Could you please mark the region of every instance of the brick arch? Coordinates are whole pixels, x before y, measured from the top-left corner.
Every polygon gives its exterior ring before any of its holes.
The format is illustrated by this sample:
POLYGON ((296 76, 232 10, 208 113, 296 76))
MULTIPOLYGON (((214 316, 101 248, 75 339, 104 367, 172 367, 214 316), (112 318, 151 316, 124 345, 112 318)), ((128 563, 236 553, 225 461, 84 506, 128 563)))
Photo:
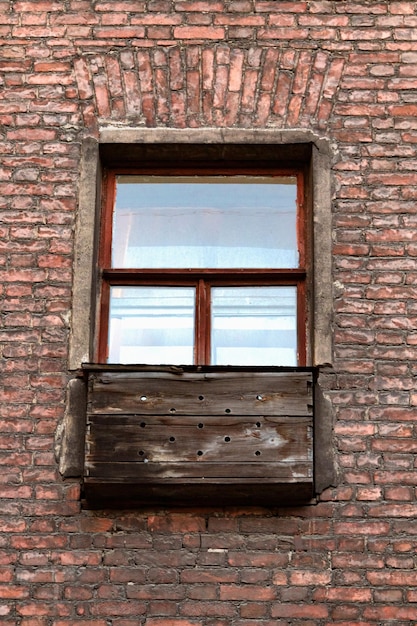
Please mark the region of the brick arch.
POLYGON ((149 127, 166 126, 181 128, 189 127, 264 127, 287 128, 294 127, 325 128, 333 106, 334 96, 342 76, 344 60, 326 51, 318 50, 269 47, 253 47, 246 49, 220 44, 216 46, 176 46, 156 49, 124 50, 113 53, 79 56, 73 63, 86 126, 93 126, 96 122, 133 123, 149 127))

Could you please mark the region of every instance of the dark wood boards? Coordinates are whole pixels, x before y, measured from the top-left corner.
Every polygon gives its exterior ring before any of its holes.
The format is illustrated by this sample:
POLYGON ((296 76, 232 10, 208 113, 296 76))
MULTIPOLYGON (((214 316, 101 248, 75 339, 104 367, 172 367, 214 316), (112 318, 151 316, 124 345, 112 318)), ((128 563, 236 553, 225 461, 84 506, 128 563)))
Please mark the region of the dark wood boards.
POLYGON ((88 508, 95 509, 104 508, 146 508, 151 506, 180 507, 188 507, 194 510, 196 506, 214 509, 240 506, 251 507, 263 506, 269 508, 296 506, 307 502, 311 499, 312 491, 310 482, 293 484, 281 483, 244 483, 240 482, 234 483, 217 482, 213 479, 204 483, 195 484, 187 482, 177 483, 138 482, 121 484, 117 482, 89 479, 84 486, 84 492, 88 508))
POLYGON ((156 479, 160 482, 169 483, 180 482, 186 479, 188 483, 205 481, 209 479, 214 479, 219 483, 237 483, 242 482, 242 476, 245 482, 277 482, 278 478, 295 484, 300 477, 304 478, 309 475, 311 468, 309 462, 296 462, 289 464, 269 462, 259 463, 227 463, 223 464, 214 462, 164 463, 150 463, 144 464, 139 467, 135 463, 113 461, 113 463, 101 462, 96 462, 89 472, 89 478, 96 478, 105 477, 110 481, 126 480, 131 482, 140 480, 149 481, 156 479))
POLYGON ((224 465, 239 462, 270 462, 279 461, 286 464, 295 461, 309 461, 308 454, 311 442, 310 423, 308 419, 294 418, 293 422, 279 423, 258 418, 256 422, 243 421, 239 423, 222 425, 219 418, 218 423, 207 424, 203 417, 197 417, 195 424, 182 425, 174 422, 165 425, 153 424, 148 415, 148 422, 141 420, 134 424, 114 424, 111 419, 97 423, 93 418, 90 423, 89 452, 96 461, 110 461, 117 456, 125 462, 156 463, 204 463, 210 461, 224 465))
POLYGON ((182 372, 177 374, 170 371, 145 372, 139 377, 137 372, 102 372, 91 377, 91 414, 186 414, 193 415, 197 414, 280 415, 305 415, 311 413, 312 402, 311 375, 306 372, 278 373, 237 371, 207 372, 182 372))
MULTIPOLYGON (((238 368, 209 369, 201 372, 198 368, 137 368, 89 371, 87 431, 84 484, 88 499, 129 499, 147 503, 147 493, 151 502, 157 493, 164 493, 169 502, 176 500, 168 494, 177 493, 184 486, 184 498, 177 498, 177 504, 190 498, 205 499, 208 485, 215 486, 220 491, 227 486, 246 486, 235 491, 243 501, 256 501, 259 493, 284 494, 286 488, 292 491, 290 501, 294 501, 297 493, 311 496, 313 480, 312 440, 313 418, 313 377, 311 371, 270 369, 257 371, 238 368), (168 486, 176 488, 169 493, 168 486)), ((271 507, 281 504, 271 501, 271 507)))

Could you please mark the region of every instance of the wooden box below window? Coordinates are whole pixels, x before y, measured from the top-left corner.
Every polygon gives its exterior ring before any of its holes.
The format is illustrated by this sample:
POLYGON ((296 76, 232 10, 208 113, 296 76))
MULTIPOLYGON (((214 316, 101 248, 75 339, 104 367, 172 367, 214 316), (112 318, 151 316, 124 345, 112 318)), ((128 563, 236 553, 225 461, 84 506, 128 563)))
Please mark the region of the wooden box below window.
POLYGON ((309 369, 189 367, 87 366, 88 402, 84 486, 87 501, 119 505, 128 504, 168 503, 174 505, 224 506, 237 504, 279 506, 307 500, 311 497, 313 484, 313 373, 309 369))

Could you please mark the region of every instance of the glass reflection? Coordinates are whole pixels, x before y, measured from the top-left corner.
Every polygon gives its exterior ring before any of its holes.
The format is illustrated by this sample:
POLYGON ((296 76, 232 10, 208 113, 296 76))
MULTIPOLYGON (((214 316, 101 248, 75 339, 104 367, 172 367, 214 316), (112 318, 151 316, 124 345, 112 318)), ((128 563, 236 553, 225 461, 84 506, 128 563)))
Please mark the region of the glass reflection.
POLYGON ((193 364, 195 288, 171 287, 116 287, 112 286, 110 298, 109 353, 108 359, 109 363, 166 364, 170 363, 185 364, 193 364))
POLYGON ((270 365, 296 366, 297 362, 296 287, 250 287, 212 288, 212 337, 211 362, 215 365, 251 365, 255 366, 270 365))
POLYGON ((113 227, 112 266, 120 268, 241 268, 297 268, 299 263, 296 235, 296 179, 292 177, 238 176, 139 177, 120 175, 117 179, 117 191, 113 227))

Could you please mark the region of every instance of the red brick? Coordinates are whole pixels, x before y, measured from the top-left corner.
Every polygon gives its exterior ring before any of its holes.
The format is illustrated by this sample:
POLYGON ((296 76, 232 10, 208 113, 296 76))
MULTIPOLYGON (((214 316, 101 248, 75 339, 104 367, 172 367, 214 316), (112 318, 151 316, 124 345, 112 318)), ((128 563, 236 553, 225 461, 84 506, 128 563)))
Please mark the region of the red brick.
POLYGON ((221 568, 216 568, 208 570, 200 569, 195 569, 186 571, 181 574, 181 581, 188 584, 191 583, 213 583, 237 582, 238 576, 237 571, 221 568))
POLYGON ((273 14, 274 12, 283 13, 305 13, 307 9, 307 2, 285 2, 287 1, 280 2, 279 6, 276 5, 275 0, 256 0, 256 10, 260 12, 265 12, 273 14))
POLYGON ((406 620, 408 621, 417 619, 417 607, 382 606, 378 607, 374 607, 367 607, 364 611, 364 617, 371 619, 388 620, 392 619, 399 620, 406 620))
POLYGON ((124 600, 123 602, 117 601, 95 602, 90 608, 92 615, 105 615, 109 617, 112 616, 133 616, 137 617, 146 613, 146 605, 145 603, 129 600, 124 600))
POLYGON ((189 602, 184 602, 181 608, 181 613, 190 617, 198 617, 205 616, 225 618, 233 618, 236 614, 236 608, 232 603, 218 602, 209 602, 187 601, 189 602))
MULTIPOLYGON (((77 618, 76 620, 68 619, 63 620, 59 619, 60 620, 55 620, 54 625, 55 626, 77 626, 79 625, 79 621, 77 618)), ((106 620, 105 619, 93 620, 95 619, 89 621, 91 625, 92 626, 107 626, 106 620)))
POLYGON ((145 621, 145 626, 203 626, 203 622, 185 619, 175 619, 164 617, 151 617, 145 621))
POLYGON ((273 112, 278 115, 283 116, 286 110, 287 100, 289 93, 291 83, 291 79, 290 75, 282 72, 280 72, 277 82, 275 97, 275 102, 273 106, 273 112))
POLYGON ((204 12, 224 12, 224 2, 217 0, 210 1, 204 0, 176 0, 175 4, 175 8, 177 11, 204 12))
MULTIPOLYGON (((133 12, 131 13, 139 12, 143 12, 145 6, 145 2, 139 0, 137 2, 133 0, 127 1, 121 0, 117 2, 117 11, 122 12, 133 12)), ((106 2, 97 2, 95 6, 95 11, 102 12, 112 12, 116 9, 114 2, 106 2)))
POLYGON ((331 580, 331 576, 329 572, 318 572, 307 570, 298 570, 294 571, 291 571, 289 575, 289 585, 300 585, 304 586, 313 585, 328 585, 331 580))
POLYGON ((348 587, 334 587, 325 589, 323 588, 315 591, 313 595, 314 599, 320 602, 325 601, 330 602, 335 601, 342 602, 363 603, 368 603, 372 601, 372 589, 348 587))
POLYGON ((252 602, 247 604, 243 604, 240 608, 240 614, 242 618, 253 619, 258 619, 267 617, 268 612, 268 608, 266 604, 261 602, 257 603, 258 602, 252 602))
POLYGON ((272 587, 268 587, 252 585, 245 585, 241 586, 235 585, 220 585, 220 599, 225 601, 229 600, 230 601, 254 600, 267 602, 275 599, 276 595, 276 590, 272 587))
POLYGON ((208 26, 195 26, 191 27, 183 26, 178 26, 174 28, 174 37, 180 39, 190 40, 194 39, 199 40, 222 40, 224 36, 224 29, 220 27, 208 26))
POLYGON ((328 609, 325 605, 315 604, 306 604, 302 605, 298 604, 281 603, 279 604, 273 604, 271 610, 271 616, 275 618, 305 619, 304 618, 316 620, 328 618, 328 609))
POLYGON ((190 532, 200 532, 205 530, 205 522, 203 518, 195 517, 184 514, 174 514, 171 516, 149 516, 148 523, 149 530, 153 532, 183 532, 181 533, 190 532))
POLYGON ((308 36, 308 29, 287 28, 283 28, 277 28, 259 29, 258 37, 261 41, 266 40, 286 40, 290 41, 299 39, 300 40, 305 40, 308 36))

